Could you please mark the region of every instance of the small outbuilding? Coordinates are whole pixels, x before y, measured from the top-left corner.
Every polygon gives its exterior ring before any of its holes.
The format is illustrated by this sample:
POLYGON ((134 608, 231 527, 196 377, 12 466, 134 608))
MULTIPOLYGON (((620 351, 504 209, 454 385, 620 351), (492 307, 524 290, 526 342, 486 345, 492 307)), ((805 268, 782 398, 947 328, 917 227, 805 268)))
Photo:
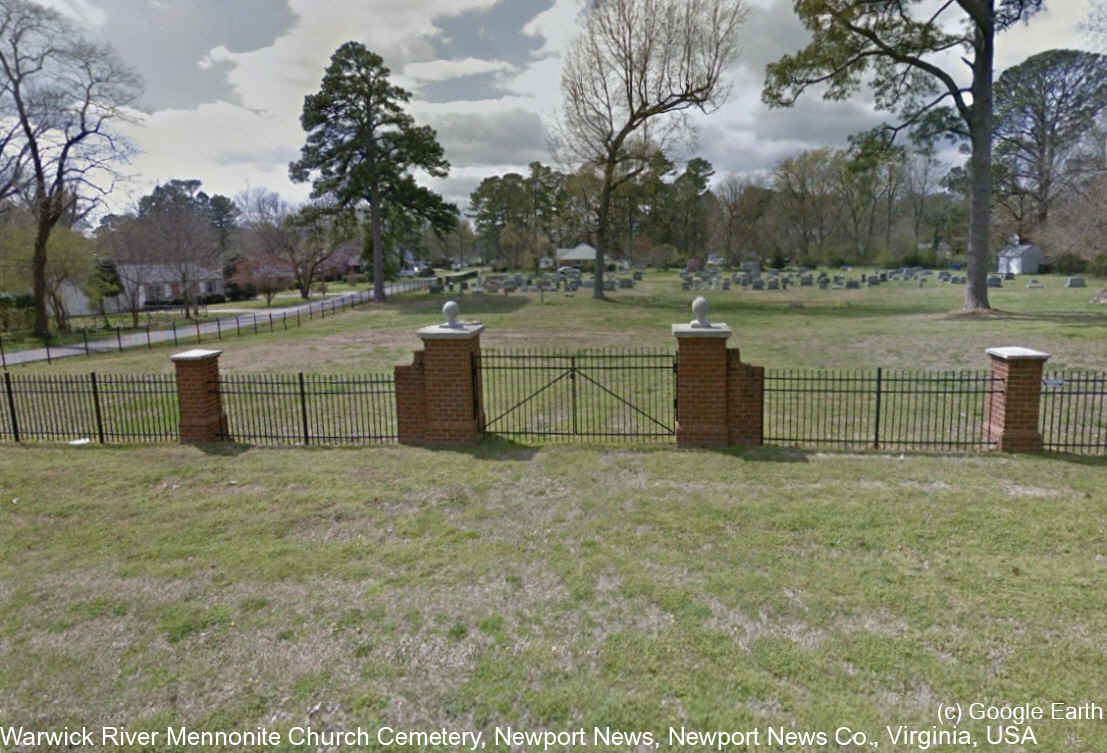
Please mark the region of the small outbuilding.
POLYGON ((559 249, 555 252, 559 266, 580 266, 586 263, 594 263, 596 259, 596 249, 586 243, 582 243, 571 249, 559 249))
POLYGON ((1001 274, 1011 273, 1016 274, 1035 274, 1039 272, 1043 257, 1042 251, 1037 245, 1023 243, 1015 236, 1008 245, 999 252, 997 267, 997 272, 1001 274))

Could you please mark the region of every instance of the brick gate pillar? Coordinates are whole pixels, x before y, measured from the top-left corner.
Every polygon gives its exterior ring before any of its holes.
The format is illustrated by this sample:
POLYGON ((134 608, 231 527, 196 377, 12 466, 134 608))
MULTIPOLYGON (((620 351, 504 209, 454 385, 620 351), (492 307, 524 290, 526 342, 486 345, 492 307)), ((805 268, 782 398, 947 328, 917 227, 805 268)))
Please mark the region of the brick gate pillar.
POLYGON ((447 301, 442 310, 447 322, 422 328, 417 333, 423 342, 423 350, 415 352, 412 364, 395 367, 398 429, 399 442, 412 444, 472 443, 479 441, 485 422, 482 387, 478 362, 480 349, 480 334, 485 327, 478 322, 457 322, 459 307, 455 301, 447 301))
POLYGON ((176 368, 176 378, 179 407, 179 437, 181 442, 207 442, 229 439, 226 416, 223 411, 220 388, 218 359, 223 351, 194 349, 170 356, 176 368))
POLYGON ((1002 347, 988 349, 992 377, 997 380, 993 385, 989 399, 987 424, 985 428, 990 438, 997 442, 997 449, 1006 452, 1033 452, 1042 450, 1042 438, 1039 428, 1041 381, 1045 361, 1049 358, 1049 354, 1021 347, 1002 347))
POLYGON ((708 306, 706 299, 698 296, 693 302, 692 307, 697 319, 687 324, 672 324, 672 332, 678 341, 677 362, 677 397, 676 436, 678 446, 722 447, 728 445, 730 436, 728 413, 728 359, 726 343, 732 332, 725 323, 712 324, 706 318, 708 306))

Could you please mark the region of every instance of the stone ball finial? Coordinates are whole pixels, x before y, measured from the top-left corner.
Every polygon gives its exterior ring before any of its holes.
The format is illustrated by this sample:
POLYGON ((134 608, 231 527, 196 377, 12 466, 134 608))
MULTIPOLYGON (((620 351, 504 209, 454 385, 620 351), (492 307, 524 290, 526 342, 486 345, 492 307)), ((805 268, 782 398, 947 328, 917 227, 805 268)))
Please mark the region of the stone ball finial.
POLYGON ((702 296, 697 296, 693 301, 691 305, 692 310, 696 317, 696 319, 689 323, 692 328, 709 328, 712 326, 706 317, 708 312, 709 306, 708 301, 702 296))
POLYGON ((444 326, 452 328, 461 328, 461 325, 456 321, 457 317, 460 312, 460 308, 457 302, 449 299, 442 307, 442 312, 446 319, 444 326))

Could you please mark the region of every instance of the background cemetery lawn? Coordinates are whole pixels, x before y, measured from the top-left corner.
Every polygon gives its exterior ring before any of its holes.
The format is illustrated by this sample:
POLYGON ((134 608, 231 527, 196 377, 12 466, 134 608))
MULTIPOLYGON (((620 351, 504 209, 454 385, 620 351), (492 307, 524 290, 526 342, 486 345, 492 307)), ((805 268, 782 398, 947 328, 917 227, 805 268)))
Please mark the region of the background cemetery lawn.
MULTIPOLYGON (((1050 367, 1107 369, 1107 306, 1090 303, 1103 282, 1090 279, 1087 289, 1065 289, 1063 276, 1044 275, 1045 290, 1027 290, 1025 276, 988 292, 996 312, 973 316, 960 313, 962 287, 930 282, 922 290, 913 282, 890 282, 873 289, 837 290, 792 287, 782 291, 707 290, 713 320, 727 322, 736 332, 728 344, 741 349, 743 360, 768 367, 975 369, 986 367, 985 348, 1017 344, 1051 353, 1050 367)), ((648 272, 634 290, 617 290, 608 301, 594 301, 587 289, 568 296, 563 293, 461 294, 462 319, 480 319, 488 326, 481 343, 490 348, 553 348, 557 349, 643 347, 675 350, 670 324, 692 319, 689 305, 696 292, 682 291, 677 273, 648 272)), ((226 335, 221 366, 230 371, 339 372, 389 370, 421 345, 414 330, 441 319, 440 308, 446 297, 422 293, 394 296, 388 303, 309 322, 284 332, 278 320, 275 333, 240 338, 226 335)), ((26 368, 53 373, 104 371, 170 373, 169 345, 152 350, 71 359, 26 368)), ((872 270, 853 270, 850 278, 872 270)))
MULTIPOLYGON (((835 454, 780 450, 692 452, 652 448, 528 447, 495 441, 458 451, 406 448, 266 450, 237 447, 6 447, 0 455, 0 712, 3 723, 52 728, 125 724, 131 731, 178 725, 209 729, 369 726, 483 729, 499 724, 555 730, 608 725, 624 729, 742 729, 772 725, 831 730, 844 723, 882 737, 885 724, 931 728, 939 702, 1101 702, 1107 667, 1107 500, 1103 492, 1105 461, 1052 456, 835 454)), ((1107 750, 1107 728, 1100 722, 1035 724, 1041 750, 1107 750)), ((988 751, 983 724, 965 723, 988 751)))

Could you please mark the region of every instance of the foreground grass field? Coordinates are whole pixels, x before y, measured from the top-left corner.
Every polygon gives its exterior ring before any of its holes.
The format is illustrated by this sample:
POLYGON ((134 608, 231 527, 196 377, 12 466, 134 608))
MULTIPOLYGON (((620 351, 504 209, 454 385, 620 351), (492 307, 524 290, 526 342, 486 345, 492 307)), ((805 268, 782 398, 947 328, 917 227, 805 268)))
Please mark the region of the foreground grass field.
MULTIPOLYGON (((842 725, 863 731, 885 751, 927 749, 892 741, 886 727, 931 730, 940 704, 1105 704, 1107 665, 1107 459, 1043 456, 816 453, 779 449, 695 453, 668 448, 543 447, 488 441, 474 449, 261 449, 247 446, 63 447, 4 445, 0 450, 0 724, 52 729, 126 725, 131 731, 162 730, 161 743, 124 750, 184 750, 164 744, 167 725, 198 730, 380 728, 481 731, 491 751, 496 726, 564 731, 595 727, 652 732, 665 750, 715 748, 669 744, 668 727, 709 731, 775 727, 831 733, 842 725)), ((897 285, 858 291, 711 292, 712 319, 729 323, 744 360, 769 366, 983 368, 987 346, 1016 344, 1051 352, 1050 365, 1107 369, 1107 310, 1089 302, 1095 289, 1068 290, 1047 276, 1045 291, 1011 287, 991 293, 998 311, 981 317, 959 314, 959 289, 897 285)), ((600 303, 584 295, 463 296, 463 317, 484 320, 486 348, 675 347, 668 325, 691 317, 674 275, 652 275, 637 289, 600 303)), ((224 341, 225 371, 385 371, 420 346, 414 330, 438 319, 443 299, 419 294, 277 332, 224 341)), ((1107 751, 1104 722, 1045 720, 1031 725, 1038 745, 991 745, 984 720, 963 721, 979 750, 1107 751)), ((171 371, 169 347, 20 367, 42 373, 171 371)), ((724 750, 860 750, 836 744, 776 747, 762 744, 724 750)))
MULTIPOLYGON (((786 291, 708 291, 712 320, 729 323, 735 333, 728 345, 741 349, 743 360, 771 367, 863 368, 870 367, 944 369, 985 368, 985 348, 1018 344, 1052 353, 1049 366, 1107 369, 1107 306, 1090 303, 1100 283, 1081 289, 1064 289, 1062 277, 1044 275, 1045 290, 1027 290, 1022 279, 989 294, 995 311, 974 317, 960 313, 962 289, 937 284, 923 289, 906 282, 853 291, 792 288, 786 291)), ((488 326, 482 337, 483 347, 567 349, 621 347, 675 348, 669 325, 692 318, 689 305, 695 292, 681 291, 676 273, 651 273, 634 291, 617 291, 609 301, 595 301, 584 290, 571 297, 561 294, 461 295, 462 319, 479 319, 488 326)), ((320 373, 389 370, 398 361, 410 362, 411 352, 421 346, 414 330, 441 319, 440 308, 446 297, 414 294, 397 296, 384 305, 374 305, 288 329, 240 338, 228 334, 221 344, 206 336, 203 345, 223 348, 222 368, 231 371, 307 371, 320 373)), ((170 345, 152 350, 72 359, 26 367, 51 373, 99 371, 170 373, 170 345)))
MULTIPOLYGON (((890 743, 884 725, 932 728, 939 703, 1102 703, 1107 666, 1107 501, 1104 462, 1062 457, 845 455, 787 451, 685 452, 669 449, 538 448, 491 442, 466 451, 383 448, 352 450, 263 450, 240 447, 81 448, 5 447, 0 465, 0 724, 52 728, 124 724, 135 731, 186 725, 206 730, 376 727, 483 730, 486 741, 496 725, 563 730, 594 726, 653 731, 667 750, 667 727, 734 730, 779 725, 805 730, 863 729, 886 750, 918 750, 890 743)), ((1103 722, 1047 721, 1032 725, 1042 750, 1107 750, 1103 722)), ((1019 750, 987 743, 983 721, 964 723, 982 750, 1019 750)), ((792 750, 839 750, 833 744, 792 750)))

